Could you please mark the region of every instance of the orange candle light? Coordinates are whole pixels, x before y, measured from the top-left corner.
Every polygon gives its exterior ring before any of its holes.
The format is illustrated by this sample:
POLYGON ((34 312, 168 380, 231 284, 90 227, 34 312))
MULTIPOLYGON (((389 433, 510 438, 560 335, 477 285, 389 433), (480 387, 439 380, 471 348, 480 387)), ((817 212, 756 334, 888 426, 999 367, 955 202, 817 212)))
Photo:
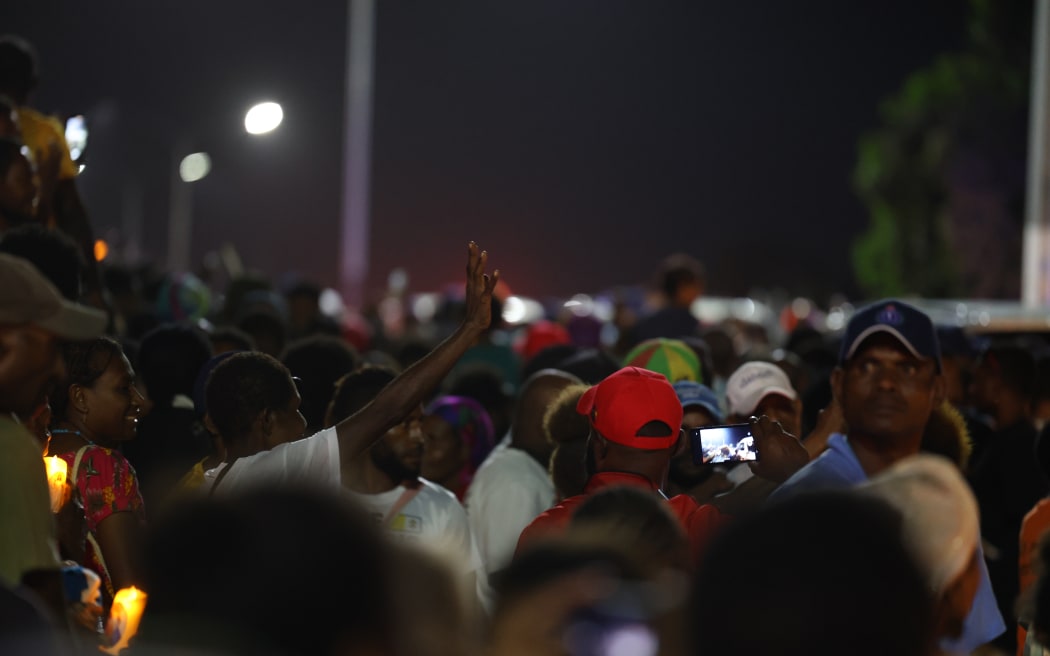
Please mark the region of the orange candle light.
POLYGON ((50 495, 51 509, 52 513, 57 513, 61 509, 68 497, 69 493, 69 489, 67 485, 67 475, 68 467, 66 462, 62 458, 55 456, 44 457, 50 495))
POLYGON ((133 586, 129 588, 121 588, 115 595, 106 627, 106 634, 113 646, 105 648, 101 650, 115 656, 128 646, 129 641, 136 634, 147 599, 147 594, 133 586))

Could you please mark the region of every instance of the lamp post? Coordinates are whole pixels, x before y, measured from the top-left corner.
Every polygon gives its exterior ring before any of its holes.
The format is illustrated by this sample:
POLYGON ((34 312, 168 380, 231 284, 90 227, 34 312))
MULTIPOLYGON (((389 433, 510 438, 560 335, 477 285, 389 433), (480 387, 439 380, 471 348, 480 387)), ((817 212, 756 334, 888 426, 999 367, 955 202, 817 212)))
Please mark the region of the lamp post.
MULTIPOLYGON (((173 156, 169 212, 168 257, 168 269, 172 272, 181 272, 189 270, 193 227, 193 196, 192 185, 207 176, 211 169, 211 159, 206 152, 191 152, 190 142, 185 136, 177 141, 173 156)), ((246 114, 244 121, 245 130, 250 134, 257 136, 270 133, 280 125, 283 119, 283 111, 280 105, 274 102, 265 102, 254 105, 246 114)))

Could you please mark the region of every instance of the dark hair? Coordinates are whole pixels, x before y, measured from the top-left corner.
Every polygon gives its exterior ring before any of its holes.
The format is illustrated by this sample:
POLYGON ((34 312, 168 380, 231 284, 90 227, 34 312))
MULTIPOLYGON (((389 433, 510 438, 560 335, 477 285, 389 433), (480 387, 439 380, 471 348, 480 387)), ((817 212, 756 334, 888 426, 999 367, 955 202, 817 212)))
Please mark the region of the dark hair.
POLYGON ((283 351, 287 332, 286 323, 276 313, 268 311, 252 311, 241 318, 237 323, 238 328, 251 336, 260 350, 266 350, 267 345, 274 351, 273 355, 279 355, 283 351))
POLYGON ((35 87, 38 81, 37 56, 34 48, 28 41, 15 35, 7 34, 0 37, 0 91, 10 93, 16 102, 24 103, 28 95, 35 87))
POLYGON ((61 348, 61 353, 66 369, 66 379, 60 384, 49 398, 53 416, 57 418, 68 418, 69 403, 69 388, 73 385, 91 388, 107 369, 114 358, 122 356, 123 350, 119 343, 108 337, 100 337, 90 340, 64 343, 61 348))
POLYGON ((358 366, 359 356, 356 350, 341 338, 325 335, 316 335, 295 341, 288 345, 280 359, 295 377, 300 378, 298 385, 303 400, 299 410, 307 420, 308 433, 318 432, 323 426, 326 410, 337 380, 358 366))
POLYGON ((543 431, 546 438, 554 447, 550 460, 550 474, 555 487, 562 496, 567 497, 582 494, 588 478, 588 472, 585 464, 590 425, 586 417, 576 412, 576 404, 590 386, 578 384, 564 388, 546 409, 543 420, 543 431))
POLYGON ((693 587, 694 653, 706 656, 833 656, 847 652, 861 656, 921 656, 933 646, 932 624, 933 600, 920 569, 903 544, 900 515, 882 501, 848 492, 829 492, 799 496, 742 518, 719 535, 706 552, 693 587), (755 630, 756 617, 761 619, 762 630, 755 630))
POLYGON ((220 342, 228 342, 237 348, 234 350, 248 351, 252 351, 256 350, 254 339, 248 334, 239 328, 232 326, 218 326, 208 333, 208 338, 213 347, 220 342))
POLYGON ((1006 387, 1023 398, 1032 399, 1036 390, 1037 374, 1035 359, 1030 350, 1017 346, 1005 345, 991 347, 983 354, 982 361, 985 365, 997 372, 1006 387))
POLYGON ((579 347, 571 344, 557 344, 543 348, 525 362, 520 374, 521 380, 526 380, 536 373, 544 369, 559 368, 558 365, 574 355, 579 351, 579 347))
POLYGON ((553 368, 558 369, 577 377, 584 382, 593 385, 597 384, 621 368, 621 362, 602 349, 594 348, 583 349, 563 360, 553 368))
POLYGON ((367 365, 344 376, 337 381, 325 417, 325 423, 331 426, 351 416, 363 408, 375 398, 384 387, 396 378, 394 371, 384 367, 367 365))
POLYGON ((50 230, 38 223, 30 223, 12 229, 0 236, 0 252, 18 256, 32 263, 59 291, 65 298, 74 301, 80 299, 82 275, 85 264, 81 250, 73 239, 59 230, 50 230))
POLYGON ((569 523, 569 533, 582 531, 595 534, 627 549, 640 562, 656 568, 667 567, 688 568, 690 564, 690 549, 687 537, 678 519, 670 512, 663 499, 648 490, 631 486, 612 486, 589 495, 573 514, 569 523))
POLYGON ((212 356, 211 344, 200 330, 193 327, 170 324, 165 324, 147 333, 140 343, 138 358, 138 371, 153 402, 167 406, 178 393, 188 396, 193 394, 194 383, 201 368, 212 356))
POLYGON ((391 611, 390 547, 363 512, 327 492, 292 489, 259 489, 243 495, 197 500, 175 507, 157 522, 151 523, 145 546, 145 587, 149 592, 149 613, 144 617, 137 640, 146 645, 185 649, 188 653, 261 654, 336 654, 348 645, 361 646, 366 653, 390 653, 395 620, 391 611))
POLYGON ((673 298, 680 287, 694 282, 702 284, 705 280, 705 271, 700 261, 690 255, 679 253, 667 257, 661 264, 660 270, 657 276, 657 286, 667 298, 673 298))
POLYGON ((275 358, 259 352, 243 352, 231 356, 216 366, 206 385, 205 396, 209 415, 222 438, 229 444, 249 433, 256 417, 265 410, 281 410, 287 407, 296 391, 288 370, 275 358))

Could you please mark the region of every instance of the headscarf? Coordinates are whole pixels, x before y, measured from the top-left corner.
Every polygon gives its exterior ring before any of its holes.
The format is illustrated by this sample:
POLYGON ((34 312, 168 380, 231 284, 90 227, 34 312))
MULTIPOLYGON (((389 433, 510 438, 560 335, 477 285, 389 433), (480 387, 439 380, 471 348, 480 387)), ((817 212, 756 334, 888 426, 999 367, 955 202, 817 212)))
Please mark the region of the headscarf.
POLYGON ((426 409, 426 414, 439 417, 447 422, 458 436, 468 446, 469 459, 459 473, 458 477, 463 490, 467 487, 473 478, 475 472, 494 447, 495 441, 493 425, 490 417, 481 404, 471 398, 459 396, 442 396, 434 400, 426 409))

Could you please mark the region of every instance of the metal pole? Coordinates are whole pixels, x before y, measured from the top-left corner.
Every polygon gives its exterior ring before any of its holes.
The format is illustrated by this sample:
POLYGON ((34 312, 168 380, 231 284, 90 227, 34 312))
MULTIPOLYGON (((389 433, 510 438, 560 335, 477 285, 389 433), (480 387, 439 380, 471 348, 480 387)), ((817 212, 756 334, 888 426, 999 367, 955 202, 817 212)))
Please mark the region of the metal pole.
POLYGON ((374 68, 375 0, 348 0, 348 30, 346 81, 344 171, 339 270, 340 288, 345 300, 352 305, 360 307, 364 301, 365 287, 369 266, 369 214, 371 123, 373 80, 374 68))
POLYGON ((174 274, 189 271, 192 228, 192 184, 181 179, 179 169, 181 158, 190 152, 185 139, 179 139, 174 147, 171 168, 171 176, 169 206, 168 265, 169 271, 174 274))
POLYGON ((1049 163, 1050 153, 1050 71, 1050 0, 1034 0, 1032 58, 1028 166, 1022 280, 1022 302, 1028 308, 1050 304, 1050 203, 1048 197, 1050 190, 1049 163))

